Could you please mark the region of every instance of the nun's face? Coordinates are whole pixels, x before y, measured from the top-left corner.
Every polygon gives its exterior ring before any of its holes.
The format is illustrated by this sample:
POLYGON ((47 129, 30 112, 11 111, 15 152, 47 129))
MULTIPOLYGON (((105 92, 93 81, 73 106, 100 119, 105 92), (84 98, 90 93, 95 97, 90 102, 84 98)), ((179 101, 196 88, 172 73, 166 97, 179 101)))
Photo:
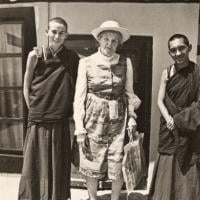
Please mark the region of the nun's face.
POLYGON ((119 32, 113 31, 105 31, 101 33, 100 33, 98 37, 98 41, 100 45, 100 50, 103 55, 107 56, 111 56, 116 52, 117 48, 118 47, 120 43, 122 38, 121 39, 121 34, 119 32))

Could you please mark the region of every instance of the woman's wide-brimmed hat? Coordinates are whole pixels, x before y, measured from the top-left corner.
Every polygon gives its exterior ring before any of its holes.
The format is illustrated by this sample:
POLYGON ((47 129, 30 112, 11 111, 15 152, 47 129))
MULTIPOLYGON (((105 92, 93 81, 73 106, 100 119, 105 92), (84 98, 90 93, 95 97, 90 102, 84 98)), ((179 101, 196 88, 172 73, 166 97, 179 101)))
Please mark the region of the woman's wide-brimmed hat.
POLYGON ((106 31, 116 31, 121 33, 122 37, 122 41, 121 41, 122 43, 129 39, 130 35, 130 32, 129 34, 128 29, 121 27, 119 23, 118 22, 113 20, 108 20, 110 21, 106 21, 101 24, 100 27, 99 27, 95 29, 91 32, 95 39, 98 40, 98 36, 101 32, 106 31))

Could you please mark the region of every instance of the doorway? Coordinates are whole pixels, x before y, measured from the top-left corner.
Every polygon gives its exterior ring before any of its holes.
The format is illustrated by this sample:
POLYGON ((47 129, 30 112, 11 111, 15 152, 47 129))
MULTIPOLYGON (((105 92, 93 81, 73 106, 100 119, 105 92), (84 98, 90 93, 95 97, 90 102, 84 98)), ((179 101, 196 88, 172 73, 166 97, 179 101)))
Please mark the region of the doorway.
POLYGON ((26 61, 28 53, 36 44, 36 38, 34 9, 31 7, 26 8, 0 8, 0 33, 1 37, 0 44, 0 172, 15 173, 21 173, 22 164, 23 158, 22 153, 26 127, 27 110, 25 104, 22 91, 23 89, 23 77, 25 70, 26 61))

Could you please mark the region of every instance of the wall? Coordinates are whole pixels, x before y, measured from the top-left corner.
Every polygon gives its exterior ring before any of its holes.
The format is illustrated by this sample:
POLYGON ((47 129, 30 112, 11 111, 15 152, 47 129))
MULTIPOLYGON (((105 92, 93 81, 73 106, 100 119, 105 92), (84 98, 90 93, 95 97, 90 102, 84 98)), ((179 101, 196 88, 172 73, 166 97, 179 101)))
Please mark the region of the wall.
POLYGON ((172 34, 180 32, 186 34, 193 45, 193 50, 191 53, 191 59, 196 61, 198 32, 199 4, 195 3, 187 4, 182 3, 174 4, 160 4, 120 3, 24 3, 26 4, 0 5, 0 7, 13 7, 17 6, 21 7, 26 6, 34 6, 36 13, 36 22, 38 45, 46 42, 45 32, 47 25, 48 18, 59 16, 67 20, 69 27, 69 32, 73 34, 88 34, 102 22, 109 19, 114 19, 120 22, 122 26, 127 27, 132 35, 144 35, 153 37, 153 65, 152 88, 151 124, 150 156, 150 160, 155 160, 158 139, 159 119, 159 112, 156 103, 161 71, 172 62, 167 51, 167 40, 172 34))

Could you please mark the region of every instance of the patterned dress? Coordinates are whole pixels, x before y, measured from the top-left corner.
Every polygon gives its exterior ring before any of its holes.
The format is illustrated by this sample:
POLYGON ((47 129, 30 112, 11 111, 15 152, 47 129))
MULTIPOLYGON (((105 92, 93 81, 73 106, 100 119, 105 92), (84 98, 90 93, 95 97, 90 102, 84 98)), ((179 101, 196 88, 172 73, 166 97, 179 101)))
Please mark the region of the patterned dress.
MULTIPOLYGON (((140 106, 140 99, 133 93, 132 84, 128 86, 130 88, 129 99, 126 85, 127 77, 127 68, 127 59, 116 54, 112 57, 103 56, 100 52, 94 54, 81 60, 79 67, 74 106, 74 113, 76 129, 76 134, 86 133, 86 148, 80 150, 80 170, 83 175, 99 179, 107 176, 110 179, 114 180, 122 178, 122 164, 125 130, 127 119, 126 113, 129 102, 132 106, 132 112, 140 106), (112 116, 113 109, 117 116, 116 118, 112 116)), ((129 109, 129 113, 131 113, 131 109, 129 109)))

